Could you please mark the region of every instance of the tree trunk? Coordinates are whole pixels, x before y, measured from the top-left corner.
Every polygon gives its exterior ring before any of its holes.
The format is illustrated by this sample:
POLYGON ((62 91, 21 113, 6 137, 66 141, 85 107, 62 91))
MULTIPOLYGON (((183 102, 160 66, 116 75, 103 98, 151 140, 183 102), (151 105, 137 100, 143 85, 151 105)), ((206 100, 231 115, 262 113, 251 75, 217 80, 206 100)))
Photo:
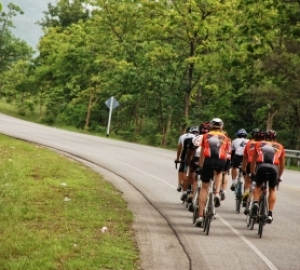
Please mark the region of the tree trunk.
POLYGON ((88 107, 87 112, 86 119, 85 123, 84 130, 88 130, 89 125, 90 121, 91 112, 93 105, 94 93, 91 93, 90 95, 88 107))
POLYGON ((165 148, 167 144, 167 140, 168 136, 171 126, 172 122, 173 108, 171 107, 169 107, 169 113, 166 127, 165 132, 162 137, 162 139, 161 146, 165 148))
POLYGON ((268 119, 267 120, 266 130, 268 130, 272 129, 274 117, 278 111, 278 109, 275 109, 272 111, 269 105, 268 119))

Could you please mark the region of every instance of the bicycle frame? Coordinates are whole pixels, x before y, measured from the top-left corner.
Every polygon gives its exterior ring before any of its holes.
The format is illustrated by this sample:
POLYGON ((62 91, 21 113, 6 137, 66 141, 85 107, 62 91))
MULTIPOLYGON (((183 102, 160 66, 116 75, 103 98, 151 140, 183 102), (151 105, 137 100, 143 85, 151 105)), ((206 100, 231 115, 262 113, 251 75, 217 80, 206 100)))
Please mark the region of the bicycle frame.
MULTIPOLYGON (((259 224, 258 230, 258 234, 260 238, 262 237, 263 229, 264 225, 266 224, 266 220, 268 213, 268 209, 267 190, 267 183, 269 179, 270 174, 266 173, 264 177, 265 177, 260 189, 261 191, 260 197, 259 200, 259 209, 257 215, 257 217, 253 217, 251 212, 253 211, 249 210, 249 219, 251 219, 246 221, 250 224, 246 226, 250 226, 251 231, 254 227, 254 224, 257 223, 259 224)), ((251 208, 248 209, 253 209, 252 208, 252 206, 253 202, 251 202, 251 208)))
POLYGON ((236 212, 239 213, 240 213, 241 203, 242 205, 243 188, 243 180, 242 169, 240 165, 238 168, 238 174, 237 183, 235 188, 235 192, 236 208, 236 212))
POLYGON ((266 223, 266 219, 268 214, 268 210, 267 191, 267 186, 266 182, 268 181, 264 181, 261 187, 261 192, 259 204, 258 220, 259 226, 258 230, 258 234, 261 239, 262 236, 263 228, 266 223))

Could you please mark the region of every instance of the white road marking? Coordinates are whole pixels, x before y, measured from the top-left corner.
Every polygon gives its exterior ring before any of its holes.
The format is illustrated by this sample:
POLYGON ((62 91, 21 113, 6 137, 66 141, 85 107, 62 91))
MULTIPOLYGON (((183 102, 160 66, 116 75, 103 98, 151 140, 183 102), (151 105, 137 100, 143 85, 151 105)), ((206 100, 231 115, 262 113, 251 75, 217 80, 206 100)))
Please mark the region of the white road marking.
POLYGON ((274 270, 278 270, 274 264, 258 249, 257 249, 255 245, 254 245, 242 235, 239 231, 234 228, 224 219, 219 215, 217 214, 218 219, 232 231, 242 240, 260 257, 266 264, 270 269, 274 270))
MULTIPOLYGON (((262 260, 271 270, 278 270, 278 268, 253 244, 244 236, 237 230, 231 226, 228 222, 219 215, 217 214, 218 219, 234 233, 250 247, 262 260)), ((135 167, 128 164, 114 159, 109 158, 107 158, 119 163, 120 163, 137 171, 155 179, 175 189, 176 187, 161 179, 153 175, 147 173, 143 171, 138 169, 135 167)))

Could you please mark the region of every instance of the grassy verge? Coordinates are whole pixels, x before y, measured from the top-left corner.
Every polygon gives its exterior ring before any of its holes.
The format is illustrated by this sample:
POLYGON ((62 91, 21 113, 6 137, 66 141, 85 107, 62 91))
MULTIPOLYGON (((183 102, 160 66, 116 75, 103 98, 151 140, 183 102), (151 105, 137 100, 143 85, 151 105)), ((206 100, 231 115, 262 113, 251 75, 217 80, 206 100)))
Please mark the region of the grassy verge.
POLYGON ((103 269, 138 269, 138 251, 135 244, 131 227, 133 218, 121 196, 120 192, 96 173, 80 164, 41 147, 0 135, 1 142, 0 147, 0 208, 0 264, 2 270, 14 270, 21 269, 32 270, 41 269, 45 270, 60 269, 84 270, 103 269), (107 227, 107 231, 101 232, 102 227, 107 227))
POLYGON ((300 166, 286 166, 286 169, 290 170, 299 171, 300 171, 300 166))

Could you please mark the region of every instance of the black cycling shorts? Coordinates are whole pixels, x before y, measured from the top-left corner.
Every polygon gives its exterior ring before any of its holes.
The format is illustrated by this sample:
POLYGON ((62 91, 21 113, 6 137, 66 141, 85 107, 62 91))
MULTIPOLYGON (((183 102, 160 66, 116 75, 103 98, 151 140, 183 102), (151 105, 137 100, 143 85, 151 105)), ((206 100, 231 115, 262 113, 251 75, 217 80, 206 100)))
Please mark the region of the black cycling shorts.
POLYGON ((237 168, 242 164, 243 156, 235 155, 232 157, 232 166, 233 168, 237 168))
POLYGON ((229 171, 231 165, 231 161, 227 159, 225 163, 224 167, 222 171, 225 172, 229 171))
POLYGON ((178 171, 181 172, 186 172, 187 170, 187 165, 185 161, 180 161, 180 163, 178 171))
POLYGON ((209 157, 204 159, 202 174, 202 176, 201 178, 203 183, 209 183, 210 179, 213 179, 214 177, 214 172, 216 171, 218 173, 222 172, 224 168, 226 161, 225 159, 213 158, 209 157))
POLYGON ((259 187, 264 181, 268 180, 269 184, 269 188, 275 188, 277 184, 278 178, 278 166, 273 164, 263 163, 257 163, 256 168, 256 183, 259 187))

